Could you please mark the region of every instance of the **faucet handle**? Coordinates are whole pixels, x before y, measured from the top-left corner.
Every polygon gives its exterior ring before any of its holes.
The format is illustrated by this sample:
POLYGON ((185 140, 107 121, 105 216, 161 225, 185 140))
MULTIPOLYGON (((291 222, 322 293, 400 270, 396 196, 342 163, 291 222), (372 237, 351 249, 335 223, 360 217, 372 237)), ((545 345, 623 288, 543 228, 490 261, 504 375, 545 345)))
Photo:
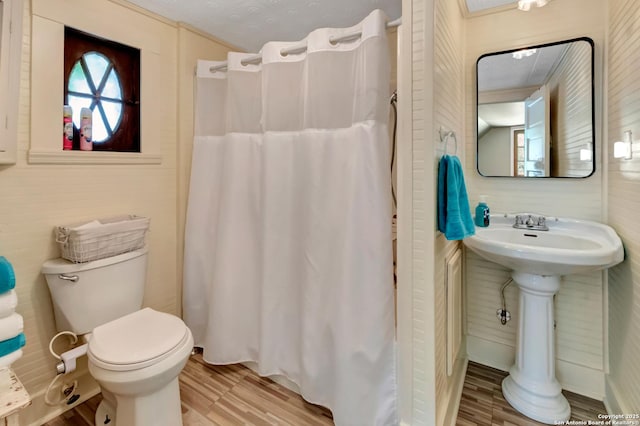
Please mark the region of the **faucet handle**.
POLYGON ((534 222, 533 217, 532 215, 528 215, 525 224, 530 227, 533 226, 534 226, 534 222))
POLYGON ((541 215, 526 213, 528 214, 515 214, 515 222, 513 225, 514 228, 526 229, 546 231, 549 229, 546 223, 546 217, 541 215))

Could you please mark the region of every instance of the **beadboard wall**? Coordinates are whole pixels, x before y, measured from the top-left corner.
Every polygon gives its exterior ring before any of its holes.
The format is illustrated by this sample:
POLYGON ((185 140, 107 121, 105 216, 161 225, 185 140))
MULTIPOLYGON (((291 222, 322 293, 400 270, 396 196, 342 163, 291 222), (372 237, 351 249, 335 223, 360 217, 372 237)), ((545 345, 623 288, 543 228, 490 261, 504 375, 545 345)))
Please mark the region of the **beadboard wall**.
MULTIPOLYGON (((90 6, 102 22, 121 22, 105 32, 103 24, 92 26, 94 33, 143 49, 142 74, 142 145, 153 149, 161 159, 161 164, 57 165, 28 163, 28 153, 31 146, 31 106, 41 100, 31 98, 32 79, 46 79, 46 76, 32 74, 32 18, 36 17, 57 26, 68 21, 59 19, 59 12, 72 22, 78 17, 76 11, 87 7, 87 3, 79 0, 24 1, 23 47, 19 105, 18 159, 16 165, 0 167, 0 253, 13 263, 17 279, 18 311, 24 318, 27 341, 23 357, 14 364, 14 368, 32 397, 34 403, 20 414, 20 422, 25 425, 37 425, 71 407, 47 407, 43 402, 44 391, 54 376, 56 360, 49 354, 48 343, 56 332, 50 297, 44 277, 39 272, 44 260, 60 256, 53 238, 53 226, 94 218, 124 213, 133 213, 151 217, 151 229, 146 240, 150 250, 144 305, 170 313, 178 313, 177 258, 177 176, 178 126, 189 126, 192 121, 185 110, 178 121, 178 31, 177 24, 150 14, 119 0, 93 0, 90 6), (152 57, 152 63, 145 62, 145 54, 152 57), (46 11, 57 9, 54 16, 46 11)), ((83 399, 99 389, 87 373, 85 361, 81 361, 76 375, 81 383, 79 393, 83 399)), ((180 56, 191 57, 198 46, 184 46, 180 56)), ((50 138, 52 144, 58 144, 60 139, 57 133, 50 138)), ((195 33, 187 36, 190 41, 197 41, 200 35, 195 33)), ((59 115, 62 98, 51 114, 59 115)), ((192 90, 180 85, 180 91, 192 90)))
POLYGON ((455 420, 460 387, 465 367, 464 356, 456 361, 452 376, 447 376, 446 345, 446 315, 445 268, 448 257, 458 246, 458 242, 449 242, 436 231, 436 192, 438 162, 444 151, 444 145, 439 140, 439 127, 457 132, 459 142, 458 155, 464 157, 462 136, 464 127, 464 21, 458 5, 454 2, 444 0, 412 1, 403 3, 403 16, 411 16, 410 40, 405 40, 404 46, 409 46, 411 55, 410 70, 399 69, 399 74, 410 78, 410 110, 406 111, 410 118, 410 134, 398 141, 405 146, 399 150, 399 245, 400 249, 399 268, 398 332, 401 348, 411 348, 411 357, 402 356, 400 375, 401 391, 410 388, 411 394, 401 394, 401 424, 424 425, 452 424, 455 420), (403 380, 411 380, 411 386, 402 386, 403 380), (407 374, 406 362, 410 364, 410 378, 407 374))
MULTIPOLYGON (((411 410, 410 416, 405 414, 402 424, 421 425, 435 424, 436 412, 435 375, 434 371, 435 361, 433 266, 434 256, 433 240, 434 232, 431 220, 433 213, 433 173, 431 141, 433 125, 433 42, 434 0, 411 0, 411 8, 403 8, 403 15, 411 11, 411 32, 410 36, 411 60, 410 86, 411 106, 409 112, 411 119, 411 132, 406 139, 398 141, 404 145, 399 173, 403 173, 405 185, 399 184, 399 194, 406 188, 411 188, 411 192, 400 198, 398 243, 401 247, 404 243, 402 231, 407 230, 405 234, 410 239, 411 247, 405 253, 411 257, 408 268, 399 268, 399 292, 403 303, 398 305, 400 318, 407 318, 406 309, 410 311, 409 322, 399 321, 398 332, 402 333, 405 326, 411 327, 410 343, 403 346, 411 348, 410 366, 411 394, 406 396, 412 403, 400 402, 411 410), (404 298, 403 275, 410 283, 411 292, 404 298), (402 218, 407 218, 411 223, 409 228, 402 218), (401 207, 407 207, 411 211, 405 213, 401 207), (411 154, 405 155, 408 150, 411 154)), ((405 264, 402 250, 399 254, 400 267, 405 264)))
MULTIPOLYGON (((476 205, 480 194, 486 195, 493 214, 505 212, 534 211, 550 216, 565 216, 600 221, 604 220, 603 211, 602 134, 601 119, 603 54, 605 35, 605 3, 598 0, 564 0, 551 2, 544 8, 535 8, 526 13, 513 9, 492 14, 469 17, 466 22, 466 50, 465 68, 466 90, 466 149, 465 176, 471 204, 476 205), (596 171, 593 176, 583 179, 533 179, 489 178, 481 177, 476 170, 475 116, 475 65, 479 56, 486 53, 575 38, 583 36, 591 37, 595 42, 596 132, 596 171)), ((605 349, 605 317, 603 273, 598 272, 565 278, 556 300, 558 378, 566 389, 600 399, 604 397, 605 349)), ((467 347, 469 359, 505 370, 512 364, 515 352, 515 320, 501 326, 495 312, 501 306, 500 287, 510 277, 507 270, 477 257, 466 251, 466 307, 467 347)), ((513 317, 517 318, 517 288, 512 284, 505 291, 507 306, 513 317)))
POLYGON ((637 360, 640 349, 640 227, 638 220, 640 205, 640 83, 637 64, 640 60, 640 26, 640 4, 635 0, 609 0, 608 69, 608 133, 606 139, 609 147, 608 166, 608 222, 617 232, 623 241, 626 251, 626 260, 620 265, 609 270, 609 355, 610 373, 607 379, 607 397, 605 402, 612 413, 640 413, 640 365, 637 360), (613 159, 613 144, 623 139, 623 131, 632 130, 635 145, 632 160, 613 159))
MULTIPOLYGON (((434 133, 431 137, 434 142, 434 180, 437 184, 438 161, 446 151, 453 156, 457 145, 457 154, 464 162, 464 96, 465 92, 464 81, 464 20, 458 2, 447 0, 437 0, 435 4, 434 61, 433 89, 434 93, 434 133), (441 127, 445 132, 454 131, 457 136, 444 143, 440 141, 440 137, 438 132, 441 127)), ((447 373, 447 311, 446 268, 447 260, 460 245, 459 241, 448 241, 439 231, 435 236, 434 283, 435 287, 434 304, 435 312, 436 410, 438 425, 452 424, 452 415, 459 399, 460 381, 464 374, 465 366, 462 359, 458 358, 450 377, 447 373)), ((431 209, 435 212, 436 201, 434 198, 431 209)), ((462 310, 462 305, 455 308, 462 310)), ((435 223, 427 224, 436 227, 435 223)))
POLYGON ((579 41, 570 45, 548 84, 552 107, 551 128, 555 128, 556 139, 552 146, 551 158, 561 158, 563 161, 556 161, 552 166, 551 174, 557 176, 583 177, 591 173, 591 162, 581 160, 581 150, 590 149, 590 145, 593 138, 591 122, 592 111, 590 95, 592 84, 589 74, 584 70, 591 70, 591 47, 586 41, 579 41))

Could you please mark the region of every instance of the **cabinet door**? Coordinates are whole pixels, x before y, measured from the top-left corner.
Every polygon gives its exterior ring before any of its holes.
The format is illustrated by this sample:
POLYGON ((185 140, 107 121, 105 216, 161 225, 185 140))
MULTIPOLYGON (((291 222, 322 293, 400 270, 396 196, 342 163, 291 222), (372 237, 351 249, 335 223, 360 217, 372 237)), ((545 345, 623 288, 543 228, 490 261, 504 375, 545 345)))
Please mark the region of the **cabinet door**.
POLYGON ((453 375, 453 368, 459 353, 462 340, 462 323, 463 319, 462 312, 463 308, 462 303, 462 251, 459 247, 446 261, 446 283, 447 315, 447 376, 453 375))

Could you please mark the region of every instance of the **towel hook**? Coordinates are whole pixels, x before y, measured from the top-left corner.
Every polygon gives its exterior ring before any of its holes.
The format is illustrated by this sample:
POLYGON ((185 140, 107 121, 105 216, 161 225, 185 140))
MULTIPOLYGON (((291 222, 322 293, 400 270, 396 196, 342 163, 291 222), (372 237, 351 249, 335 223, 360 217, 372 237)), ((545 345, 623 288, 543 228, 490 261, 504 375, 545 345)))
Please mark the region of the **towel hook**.
POLYGON ((457 155, 458 144, 456 134, 453 130, 447 131, 445 131, 441 126, 439 130, 440 142, 445 144, 445 155, 448 155, 448 146, 449 138, 453 138, 455 144, 454 147, 454 155, 457 155))

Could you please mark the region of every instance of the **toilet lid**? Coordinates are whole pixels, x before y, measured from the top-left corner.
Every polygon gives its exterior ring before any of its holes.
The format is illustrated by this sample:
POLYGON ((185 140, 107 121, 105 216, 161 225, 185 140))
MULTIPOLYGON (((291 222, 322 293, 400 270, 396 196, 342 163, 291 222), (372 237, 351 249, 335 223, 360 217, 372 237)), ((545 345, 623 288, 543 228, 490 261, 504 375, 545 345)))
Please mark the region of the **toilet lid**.
POLYGON ((170 351, 183 341, 188 330, 183 321, 176 316, 156 311, 148 307, 97 327, 93 331, 88 350, 91 356, 102 362, 116 366, 148 364, 147 362, 162 356, 170 351))

